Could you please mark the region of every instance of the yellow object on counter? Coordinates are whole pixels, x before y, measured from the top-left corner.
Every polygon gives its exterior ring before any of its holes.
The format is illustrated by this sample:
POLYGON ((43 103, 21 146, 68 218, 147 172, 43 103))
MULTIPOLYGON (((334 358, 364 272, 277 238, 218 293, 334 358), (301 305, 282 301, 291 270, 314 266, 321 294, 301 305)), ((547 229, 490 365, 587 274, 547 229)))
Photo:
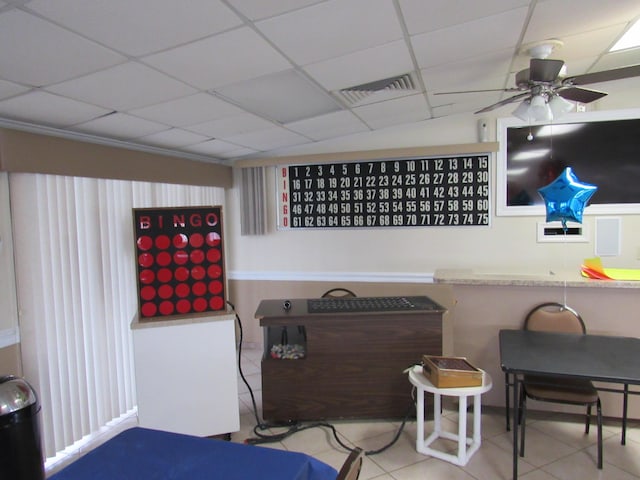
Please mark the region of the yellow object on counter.
POLYGON ((596 279, 626 281, 640 281, 640 269, 604 268, 599 257, 585 259, 581 268, 581 273, 584 277, 596 279))

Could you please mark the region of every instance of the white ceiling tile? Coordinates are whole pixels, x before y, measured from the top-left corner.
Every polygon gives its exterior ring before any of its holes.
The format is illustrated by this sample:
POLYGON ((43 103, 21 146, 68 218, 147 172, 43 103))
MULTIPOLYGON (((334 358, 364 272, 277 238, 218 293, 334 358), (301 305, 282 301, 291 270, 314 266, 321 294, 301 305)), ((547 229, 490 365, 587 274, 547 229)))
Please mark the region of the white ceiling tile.
POLYGON ((566 36, 598 29, 613 25, 627 23, 629 19, 640 15, 640 3, 636 0, 617 0, 613 2, 604 2, 600 0, 580 0, 578 8, 575 0, 548 0, 537 3, 523 39, 523 44, 554 38, 561 38, 566 36))
POLYGON ((173 126, 178 127, 201 123, 205 121, 223 117, 242 113, 241 109, 227 102, 207 93, 200 93, 188 96, 138 109, 130 110, 131 114, 173 126))
POLYGON ((28 3, 28 7, 60 24, 121 52, 131 55, 144 55, 198 39, 238 26, 242 23, 241 19, 219 0, 190 0, 186 2, 171 0, 111 0, 107 1, 95 0, 57 0, 53 2, 49 0, 34 0, 28 3))
POLYGON ((35 91, 5 100, 0 101, 0 116, 22 121, 57 127, 65 127, 107 114, 109 111, 105 109, 42 91, 35 91))
POLYGON ((253 131, 271 128, 274 128, 274 123, 252 114, 248 113, 243 113, 238 115, 228 116, 194 125, 188 126, 187 129, 194 132, 213 137, 222 138, 227 138, 236 135, 253 131))
POLYGON ((33 86, 40 86, 65 80, 126 61, 125 57, 97 44, 39 18, 19 10, 12 10, 0 14, 0 71, 5 79, 33 86))
POLYGON ((183 83, 166 76, 146 66, 131 61, 105 70, 49 87, 46 90, 79 100, 117 110, 127 110, 169 100, 194 93, 194 89, 183 83))
POLYGON ((527 6, 531 0, 428 0, 399 0, 403 17, 410 35, 437 30, 489 16, 523 6, 527 6))
POLYGON ((239 28, 183 46, 143 58, 145 62, 165 72, 174 77, 205 90, 219 87, 259 76, 284 70, 291 68, 291 64, 278 52, 274 49, 255 32, 248 28, 239 28))
POLYGON ((194 145, 185 147, 182 150, 198 154, 209 155, 215 155, 217 158, 228 159, 240 157, 257 153, 257 150, 241 147, 218 140, 213 140, 194 145))
MULTIPOLYGON (((191 0, 185 3, 172 0, 0 0, 0 116, 62 129, 82 128, 104 138, 128 138, 127 142, 181 149, 198 144, 204 158, 233 158, 258 152, 270 155, 294 151, 309 153, 350 145, 356 137, 366 145, 393 143, 412 121, 475 111, 516 94, 503 89, 514 86, 514 73, 529 66, 529 43, 556 37, 565 44, 551 55, 565 61, 570 76, 640 63, 640 49, 609 54, 606 50, 640 14, 640 0, 365 0, 191 0), (282 72, 294 72, 340 110, 307 118, 307 94, 300 100, 283 84, 239 94, 239 88, 282 72), (417 88, 396 88, 350 98, 337 91, 405 74, 410 74, 417 88), (481 93, 434 95, 443 92, 489 89, 481 93), (246 112, 237 101, 253 100, 246 112), (265 107, 266 101, 274 101, 277 113, 265 107), (426 87, 426 98, 415 94, 426 87), (523 22, 525 9, 530 22, 523 22), (235 99, 224 98, 220 90, 235 99)), ((640 77, 588 86, 611 94, 589 105, 589 109, 640 107, 640 77)), ((509 115, 516 104, 501 106, 495 115, 509 115)))
POLYGON ((355 114, 357 115, 371 127, 375 129, 382 128, 389 126, 425 120, 430 118, 429 109, 425 97, 420 94, 410 96, 355 108, 355 114))
POLYGON ((527 8, 519 8, 507 12, 439 30, 414 36, 411 40, 420 69, 454 62, 510 47, 515 51, 527 14, 527 8), (491 32, 490 36, 486 32, 491 32))
POLYGON ((367 126, 352 113, 348 111, 340 111, 331 113, 310 119, 290 123, 285 125, 285 127, 296 132, 318 141, 335 137, 337 137, 369 130, 367 126))
POLYGON ((278 15, 292 10, 296 10, 322 1, 324 0, 272 0, 266 1, 244 0, 227 0, 230 5, 235 8, 248 18, 254 21, 278 15))
POLYGON ((171 148, 178 148, 203 142, 208 140, 208 137, 177 128, 171 128, 171 129, 138 138, 137 141, 143 143, 160 147, 171 148))
POLYGON ((323 61, 305 66, 304 70, 320 84, 328 90, 331 91, 358 85, 406 73, 413 70, 413 62, 403 39, 394 42, 323 61))
POLYGON ((206 141, 185 147, 181 149, 183 150, 206 155, 220 155, 224 153, 238 150, 240 147, 236 145, 216 139, 206 141))
POLYGON ((225 139, 232 143, 259 151, 266 151, 279 148, 307 143, 310 141, 307 138, 280 127, 274 127, 269 129, 250 132, 233 136, 225 139))
POLYGON ((332 0, 256 23, 257 27, 288 56, 301 65, 318 62, 330 58, 379 45, 403 38, 403 33, 394 8, 393 0, 332 0))
POLYGON ((130 115, 119 113, 113 113, 82 123, 73 126, 72 130, 105 137, 111 137, 119 139, 129 139, 139 137, 161 131, 167 128, 165 125, 138 118, 130 115))
POLYGON ((252 149, 242 147, 234 150, 226 151, 227 152, 222 152, 217 156, 224 159, 233 159, 242 157, 257 153, 257 151, 252 149))
MULTIPOLYGON (((472 112, 477 111, 489 105, 496 103, 504 98, 514 95, 512 92, 507 93, 497 92, 484 92, 480 93, 472 93, 445 95, 428 95, 430 105, 432 106, 432 117, 438 117, 465 112, 472 112)), ((505 107, 507 112, 511 110, 515 109, 515 104, 511 107, 505 107)))
POLYGON ((488 89, 505 87, 507 76, 503 74, 509 70, 512 50, 485 55, 472 59, 431 68, 421 70, 425 83, 427 91, 433 92, 488 89))
POLYGON ((285 123, 328 113, 340 109, 338 102, 325 92, 314 85, 294 70, 288 70, 230 85, 217 90, 219 94, 247 110, 277 121, 281 123, 285 123))
POLYGON ((573 75, 584 72, 579 72, 572 67, 574 61, 594 57, 594 52, 600 52, 608 50, 615 40, 620 30, 620 26, 615 26, 600 29, 591 32, 568 36, 563 39, 564 45, 553 52, 552 58, 557 58, 565 61, 568 70, 567 75, 573 75))
POLYGON ((29 90, 29 88, 18 84, 0 79, 0 99, 6 98, 23 93, 29 90))

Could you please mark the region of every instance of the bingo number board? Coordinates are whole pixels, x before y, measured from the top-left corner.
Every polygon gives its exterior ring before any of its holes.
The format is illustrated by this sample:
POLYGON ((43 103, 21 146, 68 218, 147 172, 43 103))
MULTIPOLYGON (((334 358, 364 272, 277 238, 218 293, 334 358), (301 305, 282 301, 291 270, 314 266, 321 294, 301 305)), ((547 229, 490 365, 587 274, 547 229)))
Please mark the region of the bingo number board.
POLYGON ((137 277, 140 318, 165 317, 215 311, 226 311, 222 221, 222 206, 154 209, 133 209, 137 270, 137 277))
POLYGON ((436 226, 474 226, 489 225, 490 174, 489 167, 489 153, 446 157, 422 158, 282 166, 277 169, 279 204, 278 226, 282 229, 313 228, 397 227, 436 226))

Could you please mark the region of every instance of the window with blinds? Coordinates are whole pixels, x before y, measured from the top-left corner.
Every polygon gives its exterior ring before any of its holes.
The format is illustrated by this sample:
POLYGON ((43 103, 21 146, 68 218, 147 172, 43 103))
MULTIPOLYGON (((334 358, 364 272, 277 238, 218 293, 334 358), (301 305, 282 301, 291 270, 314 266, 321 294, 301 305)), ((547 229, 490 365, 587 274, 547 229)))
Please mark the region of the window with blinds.
POLYGON ((130 325, 137 309, 132 208, 211 205, 224 205, 224 188, 161 184, 36 174, 11 173, 9 178, 11 206, 14 229, 17 290, 24 377, 36 388, 42 406, 41 421, 45 455, 49 457, 96 432, 109 422, 131 411, 136 405, 130 325))

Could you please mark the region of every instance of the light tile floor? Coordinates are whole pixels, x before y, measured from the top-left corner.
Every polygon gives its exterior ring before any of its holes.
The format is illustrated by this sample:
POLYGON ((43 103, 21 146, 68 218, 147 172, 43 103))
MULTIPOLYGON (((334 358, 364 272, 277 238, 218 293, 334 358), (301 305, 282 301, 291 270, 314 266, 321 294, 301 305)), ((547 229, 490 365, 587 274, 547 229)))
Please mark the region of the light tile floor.
MULTIPOLYGON (((613 480, 640 479, 640 422, 629 421, 626 446, 620 445, 620 422, 614 419, 606 421, 603 430, 604 467, 601 471, 596 468, 596 429, 592 427, 590 435, 584 435, 583 416, 530 411, 527 420, 526 456, 519 459, 519 478, 526 480, 581 480, 602 479, 613 480)), ((360 480, 474 480, 491 480, 510 479, 512 475, 512 433, 505 430, 504 408, 483 407, 482 424, 482 444, 479 450, 463 468, 444 461, 417 453, 415 449, 416 424, 414 419, 407 422, 396 443, 382 452, 365 457, 360 480)), ((305 452, 339 469, 348 452, 337 443, 330 429, 322 427, 300 431, 279 442, 263 444, 268 447, 305 452)), ((375 451, 390 443, 398 431, 401 421, 331 421, 343 443, 358 446, 367 451, 375 451)), ((247 438, 255 436, 253 431, 257 422, 248 388, 239 377, 241 431, 232 435, 232 441, 242 442, 247 438)), ((261 379, 260 368, 261 350, 244 348, 242 358, 242 371, 253 392, 259 410, 261 403, 261 379)), ((457 427, 457 408, 445 409, 445 428, 455 432, 457 427)), ((455 450, 455 443, 440 439, 439 448, 455 450)), ((472 427, 472 415, 468 415, 468 432, 472 427)), ((424 431, 429 431, 431 426, 427 423, 424 431)))

